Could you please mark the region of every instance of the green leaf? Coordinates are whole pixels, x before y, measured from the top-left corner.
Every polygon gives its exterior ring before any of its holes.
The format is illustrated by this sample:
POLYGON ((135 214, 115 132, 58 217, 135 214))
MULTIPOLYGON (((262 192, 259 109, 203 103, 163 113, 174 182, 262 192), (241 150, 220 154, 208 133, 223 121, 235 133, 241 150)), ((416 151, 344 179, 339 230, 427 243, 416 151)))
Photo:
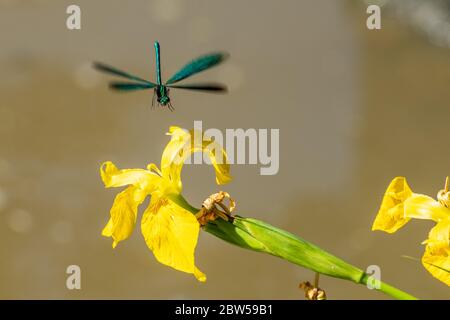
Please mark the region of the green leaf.
POLYGON ((313 244, 305 240, 290 233, 255 219, 240 217, 236 215, 232 223, 219 219, 209 223, 205 226, 205 230, 226 241, 240 247, 256 251, 263 252, 279 257, 288 261, 319 273, 360 283, 365 272, 332 255, 313 244))

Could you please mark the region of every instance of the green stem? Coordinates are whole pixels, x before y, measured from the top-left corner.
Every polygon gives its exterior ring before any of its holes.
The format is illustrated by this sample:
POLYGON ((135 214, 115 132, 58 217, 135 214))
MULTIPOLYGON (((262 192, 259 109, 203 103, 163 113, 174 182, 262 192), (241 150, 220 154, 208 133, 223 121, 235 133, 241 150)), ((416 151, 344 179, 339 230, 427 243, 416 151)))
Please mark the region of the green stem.
POLYGON ((198 209, 189 204, 189 202, 180 194, 170 194, 169 193, 168 198, 179 206, 190 212, 194 214, 194 215, 200 211, 200 209, 198 209))
MULTIPOLYGON (((266 253, 276 256, 295 264, 319 273, 333 277, 351 281, 369 287, 369 282, 374 289, 382 292, 396 299, 405 300, 416 300, 417 298, 388 284, 376 279, 365 273, 361 270, 305 240, 294 235, 258 220, 236 216, 233 222, 227 222, 219 219, 212 223, 208 223, 203 229, 207 232, 225 241, 243 248, 266 253)), ((200 211, 189 204, 183 196, 179 194, 173 194, 170 199, 191 213, 196 214, 200 211)))
POLYGON ((367 274, 364 274, 360 281, 360 284, 367 286, 370 281, 373 284, 377 283, 379 285, 374 285, 374 289, 375 289, 388 295, 396 299, 401 300, 417 300, 417 298, 407 293, 392 286, 381 281, 375 279, 371 279, 371 276, 367 274))

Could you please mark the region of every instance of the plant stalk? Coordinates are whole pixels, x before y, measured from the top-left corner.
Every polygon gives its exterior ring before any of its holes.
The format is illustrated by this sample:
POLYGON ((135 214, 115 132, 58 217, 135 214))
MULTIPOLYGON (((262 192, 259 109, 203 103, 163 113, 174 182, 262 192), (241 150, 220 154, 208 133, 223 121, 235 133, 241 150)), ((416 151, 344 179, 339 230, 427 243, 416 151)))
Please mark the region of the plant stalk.
MULTIPOLYGON (((384 293, 395 299, 404 300, 416 300, 417 298, 405 292, 379 280, 364 272, 360 269, 352 265, 305 240, 290 233, 255 219, 245 218, 239 216, 235 216, 233 221, 226 221, 219 218, 209 223, 203 227, 203 230, 227 242, 243 248, 276 256, 295 264, 321 274, 354 282, 384 293)), ((199 210, 188 203, 182 195, 175 195, 169 198, 177 204, 193 214, 197 214, 199 210)))

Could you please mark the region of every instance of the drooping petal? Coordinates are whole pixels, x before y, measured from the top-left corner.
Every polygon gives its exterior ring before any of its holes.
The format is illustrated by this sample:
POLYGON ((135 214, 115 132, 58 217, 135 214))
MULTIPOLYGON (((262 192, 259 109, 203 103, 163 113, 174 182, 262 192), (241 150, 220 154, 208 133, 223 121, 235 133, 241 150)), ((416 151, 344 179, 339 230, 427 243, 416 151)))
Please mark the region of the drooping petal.
POLYGON ((177 270, 193 274, 199 281, 206 282, 206 276, 195 266, 194 253, 197 242, 199 231, 199 224, 193 214, 178 206, 170 200, 158 198, 153 196, 150 205, 144 213, 141 224, 141 231, 149 248, 160 263, 170 266, 177 270))
POLYGON ((405 216, 409 218, 424 219, 433 220, 437 222, 450 216, 450 210, 439 203, 439 202, 428 196, 419 194, 415 194, 407 199, 404 204, 405 216))
POLYGON ((439 250, 433 249, 435 250, 431 251, 427 248, 422 258, 422 263, 425 268, 436 278, 441 281, 450 286, 450 251, 448 247, 443 247, 439 250))
POLYGON ((231 180, 230 171, 230 167, 227 161, 226 151, 219 144, 204 136, 202 132, 195 130, 188 131, 177 127, 171 127, 168 134, 171 135, 171 141, 169 142, 164 150, 161 161, 161 170, 164 177, 168 178, 181 189, 181 173, 183 165, 186 159, 196 152, 203 152, 208 155, 211 163, 214 167, 216 175, 216 182, 219 184, 223 184, 227 183, 231 180))
POLYGON ((450 251, 449 244, 450 222, 450 217, 439 222, 429 233, 429 239, 424 242, 427 244, 422 260, 424 267, 436 278, 450 286, 450 251))
POLYGON ((127 185, 135 185, 139 186, 143 190, 148 190, 149 193, 152 192, 157 185, 161 178, 155 173, 148 170, 142 169, 125 169, 119 170, 111 161, 107 161, 102 164, 100 169, 100 173, 103 181, 106 187, 119 187, 127 185))
POLYGON ((207 139, 203 142, 202 151, 208 155, 209 159, 215 170, 216 176, 216 180, 217 184, 222 185, 229 183, 232 179, 230 172, 230 166, 228 162, 226 152, 221 145, 211 139, 207 139))
POLYGON ((379 211, 372 226, 372 230, 381 230, 390 233, 395 232, 411 219, 404 216, 404 203, 406 199, 410 198, 413 194, 405 178, 403 177, 395 177, 392 181, 386 191, 379 211))
POLYGON ((428 239, 423 242, 430 246, 438 246, 449 247, 450 225, 450 216, 440 221, 429 231, 428 239))
POLYGON ((147 195, 147 193, 138 187, 130 186, 128 188, 118 194, 115 199, 112 207, 110 211, 110 219, 102 232, 103 237, 104 236, 113 238, 113 248, 115 248, 119 242, 128 238, 131 234, 135 225, 138 207, 143 201, 147 195))

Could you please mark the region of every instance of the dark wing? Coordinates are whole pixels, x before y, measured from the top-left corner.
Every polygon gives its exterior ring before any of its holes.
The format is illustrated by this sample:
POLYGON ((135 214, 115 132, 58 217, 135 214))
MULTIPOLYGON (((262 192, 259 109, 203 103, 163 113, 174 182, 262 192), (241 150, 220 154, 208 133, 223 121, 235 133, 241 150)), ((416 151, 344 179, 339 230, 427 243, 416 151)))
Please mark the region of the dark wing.
POLYGON ((117 90, 120 91, 127 91, 142 90, 154 88, 157 84, 145 84, 141 83, 123 82, 111 82, 109 85, 111 89, 117 90))
POLYGON ((130 80, 138 81, 156 86, 157 85, 153 83, 144 79, 138 77, 112 67, 101 63, 95 62, 93 65, 94 68, 100 71, 114 75, 126 78, 130 80))
POLYGON ((226 86, 221 84, 210 83, 206 83, 204 84, 196 84, 176 85, 168 85, 168 87, 173 88, 184 89, 193 90, 204 91, 222 93, 226 93, 228 90, 226 86))
POLYGON ((211 54, 205 55, 197 58, 187 64, 169 79, 165 84, 171 84, 182 80, 195 74, 210 68, 222 62, 228 57, 228 53, 213 53, 211 54))

